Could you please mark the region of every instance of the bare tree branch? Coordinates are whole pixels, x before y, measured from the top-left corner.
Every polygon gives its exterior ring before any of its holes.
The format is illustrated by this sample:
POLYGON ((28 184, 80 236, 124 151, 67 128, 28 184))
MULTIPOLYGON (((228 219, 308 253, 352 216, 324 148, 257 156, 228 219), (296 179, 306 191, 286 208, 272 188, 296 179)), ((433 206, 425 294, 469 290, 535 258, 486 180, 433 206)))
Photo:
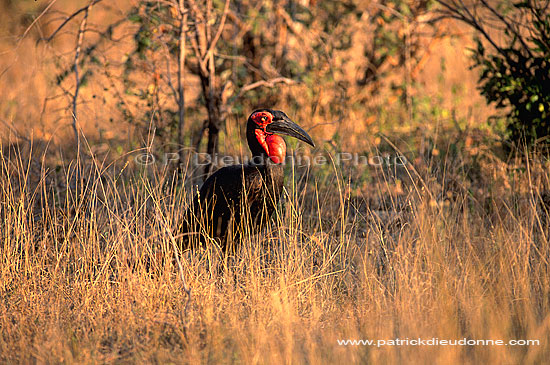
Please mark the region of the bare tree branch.
POLYGON ((500 13, 485 0, 480 0, 483 5, 488 9, 501 21, 505 24, 509 31, 513 33, 520 42, 525 50, 526 50, 531 58, 535 57, 534 56, 530 50, 523 37, 517 30, 517 29, 513 27, 511 23, 506 20, 500 13))
POLYGON ((178 65, 178 107, 179 111, 178 132, 178 140, 180 155, 180 163, 183 162, 183 149, 182 149, 184 142, 183 137, 183 133, 185 118, 185 104, 184 87, 185 69, 186 47, 188 12, 185 8, 184 0, 179 0, 178 5, 180 26, 179 29, 179 42, 178 65))
POLYGON ((448 17, 461 21, 471 26, 482 34, 485 39, 494 47, 496 51, 505 57, 509 59, 509 56, 494 40, 483 26, 481 22, 475 14, 460 0, 460 6, 455 2, 450 3, 442 0, 436 0, 437 4, 438 3, 447 9, 448 11, 439 13, 443 15, 448 15, 448 17))
POLYGON ((204 57, 205 59, 209 57, 212 53, 223 31, 223 30, 227 16, 229 7, 229 0, 226 0, 224 8, 218 29, 215 35, 211 41, 208 50, 205 55, 204 57))
POLYGON ((77 44, 75 52, 74 63, 75 85, 75 91, 73 96, 72 107, 72 113, 73 121, 72 125, 75 136, 75 140, 77 145, 77 153, 80 153, 80 141, 78 129, 77 124, 77 102, 80 86, 80 82, 81 80, 79 75, 78 62, 80 54, 88 18, 89 12, 95 3, 102 0, 94 0, 85 8, 84 12, 84 16, 80 24, 77 39, 77 44))
POLYGON ((297 83, 293 80, 288 78, 282 77, 279 77, 267 80, 262 80, 243 86, 235 97, 234 100, 240 97, 246 93, 254 89, 261 87, 267 87, 272 88, 276 86, 276 84, 285 83, 283 84, 292 85, 297 83))
POLYGON ((22 135, 16 128, 13 124, 14 123, 10 123, 0 118, 0 123, 4 124, 10 131, 16 135, 16 137, 21 139, 27 142, 31 142, 28 138, 22 135))
MULTIPOLYGON (((94 0, 89 4, 79 9, 66 18, 54 32, 48 37, 44 39, 45 38, 41 38, 37 41, 45 40, 46 42, 50 42, 57 34, 60 30, 74 18, 81 13, 89 10, 90 7, 104 0, 94 0)), ((54 0, 52 3, 56 1, 57 0, 54 0)))
POLYGON ((37 18, 34 19, 32 23, 28 26, 21 37, 20 41, 25 38, 25 37, 32 28, 41 17, 52 7, 57 0, 52 0, 48 5, 37 18))
MULTIPOLYGON (((161 75, 163 79, 167 79, 165 80, 171 91, 174 98, 175 103, 178 104, 179 99, 178 96, 178 92, 175 88, 172 82, 171 76, 170 61, 169 57, 167 55, 166 60, 166 73, 165 75, 161 75)), ((166 48, 167 48, 166 45, 162 45, 166 48)))

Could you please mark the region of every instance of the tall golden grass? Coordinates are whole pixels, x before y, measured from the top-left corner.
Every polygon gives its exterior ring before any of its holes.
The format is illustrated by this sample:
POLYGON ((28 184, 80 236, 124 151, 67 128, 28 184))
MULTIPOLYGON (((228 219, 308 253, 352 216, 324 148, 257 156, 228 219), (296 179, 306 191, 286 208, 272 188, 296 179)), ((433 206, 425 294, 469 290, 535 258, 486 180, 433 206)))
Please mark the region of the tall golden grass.
POLYGON ((58 171, 48 169, 44 160, 3 146, 0 169, 0 358, 1 362, 80 363, 84 362, 285 363, 542 363, 549 356, 550 310, 548 203, 541 188, 549 183, 548 165, 531 159, 526 170, 506 168, 494 163, 483 167, 489 186, 466 186, 464 164, 431 161, 424 172, 420 164, 410 164, 400 173, 411 177, 402 189, 395 189, 395 177, 390 169, 378 169, 371 196, 364 196, 351 186, 353 179, 344 177, 340 166, 324 167, 324 179, 293 168, 287 178, 286 201, 275 214, 272 226, 260 235, 249 235, 232 256, 225 255, 212 243, 201 249, 175 252, 173 231, 192 196, 166 169, 130 167, 121 168, 93 158, 64 163, 58 171), (340 346, 337 340, 354 339, 390 340, 395 339, 447 339, 540 340, 539 346, 340 346), (174 257, 181 259, 183 277, 192 294, 188 297, 174 257), (381 197, 376 205, 370 198, 381 197))

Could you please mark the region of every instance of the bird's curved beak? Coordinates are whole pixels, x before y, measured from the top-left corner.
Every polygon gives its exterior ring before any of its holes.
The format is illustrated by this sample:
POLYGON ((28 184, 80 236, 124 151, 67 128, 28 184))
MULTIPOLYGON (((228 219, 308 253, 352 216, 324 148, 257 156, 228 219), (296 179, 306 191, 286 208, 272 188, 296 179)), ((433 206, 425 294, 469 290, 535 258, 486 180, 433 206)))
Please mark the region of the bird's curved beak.
POLYGON ((282 112, 278 112, 274 117, 273 121, 267 125, 266 130, 267 132, 285 135, 296 138, 314 147, 316 147, 312 139, 306 131, 305 131, 282 112))

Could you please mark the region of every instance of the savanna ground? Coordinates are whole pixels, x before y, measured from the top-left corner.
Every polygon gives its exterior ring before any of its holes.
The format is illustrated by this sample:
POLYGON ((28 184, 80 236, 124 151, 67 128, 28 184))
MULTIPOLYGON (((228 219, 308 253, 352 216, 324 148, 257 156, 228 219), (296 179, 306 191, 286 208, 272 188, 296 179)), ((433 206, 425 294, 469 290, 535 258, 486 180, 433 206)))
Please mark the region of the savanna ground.
MULTIPOLYGON (((1 362, 78 363, 87 362, 289 363, 543 363, 550 353, 550 286, 549 259, 550 162, 546 154, 530 149, 510 154, 503 144, 499 125, 486 122, 493 112, 475 92, 476 70, 468 70, 469 60, 465 46, 471 44, 471 33, 457 25, 448 25, 447 34, 429 42, 429 50, 406 93, 383 84, 367 106, 353 88, 345 99, 337 99, 339 75, 314 88, 306 82, 280 86, 276 105, 309 131, 318 146, 314 150, 290 142, 300 156, 326 156, 326 163, 286 166, 286 192, 270 227, 260 235, 249 235, 230 258, 212 244, 201 250, 178 252, 174 231, 202 176, 192 161, 181 169, 162 162, 167 137, 151 132, 154 113, 146 114, 145 127, 127 122, 115 106, 117 98, 101 90, 109 83, 91 80, 81 91, 80 126, 84 142, 78 155, 72 138, 70 107, 55 81, 59 61, 74 44, 74 32, 54 45, 36 45, 37 38, 57 27, 46 22, 19 40, 30 21, 22 17, 21 23, 3 23, 0 118, 2 125, 0 176, 0 358, 1 362), (408 339, 540 340, 538 346, 340 346, 338 339, 408 339), (380 166, 337 162, 341 152, 390 158, 380 166), (138 163, 144 152, 156 154, 157 162, 146 165, 138 163), (394 156, 405 156, 407 164, 391 163, 394 156)), ((258 105, 242 101, 243 110, 230 114, 221 137, 220 154, 247 156, 242 127, 248 112, 258 105)), ((188 134, 203 123, 196 80, 189 78, 190 102, 188 134)), ((18 15, 37 10, 31 2, 22 2, 21 9, 6 1, 1 5, 18 15)), ((117 10, 97 8, 95 16, 105 20, 117 10)), ((70 1, 59 1, 57 10, 74 11, 70 1)), ((387 76, 399 81, 406 66, 387 76)), ((160 103, 146 105, 158 113, 160 103)))

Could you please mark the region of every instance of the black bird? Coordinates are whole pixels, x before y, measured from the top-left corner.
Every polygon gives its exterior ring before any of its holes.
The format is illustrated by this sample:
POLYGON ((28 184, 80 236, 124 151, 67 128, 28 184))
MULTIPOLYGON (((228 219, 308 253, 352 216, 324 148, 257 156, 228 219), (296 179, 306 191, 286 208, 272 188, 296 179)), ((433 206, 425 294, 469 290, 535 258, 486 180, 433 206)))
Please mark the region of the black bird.
POLYGON ((283 112, 269 109, 257 109, 248 117, 246 134, 248 144, 253 156, 248 164, 227 166, 218 170, 206 180, 194 198, 192 206, 187 210, 181 230, 187 236, 198 234, 200 243, 207 240, 206 234, 211 238, 218 239, 223 249, 227 249, 227 242, 238 242, 248 227, 250 233, 254 233, 267 224, 281 196, 284 182, 283 164, 286 154, 286 143, 278 134, 294 137, 314 146, 314 142, 309 135, 283 112))

